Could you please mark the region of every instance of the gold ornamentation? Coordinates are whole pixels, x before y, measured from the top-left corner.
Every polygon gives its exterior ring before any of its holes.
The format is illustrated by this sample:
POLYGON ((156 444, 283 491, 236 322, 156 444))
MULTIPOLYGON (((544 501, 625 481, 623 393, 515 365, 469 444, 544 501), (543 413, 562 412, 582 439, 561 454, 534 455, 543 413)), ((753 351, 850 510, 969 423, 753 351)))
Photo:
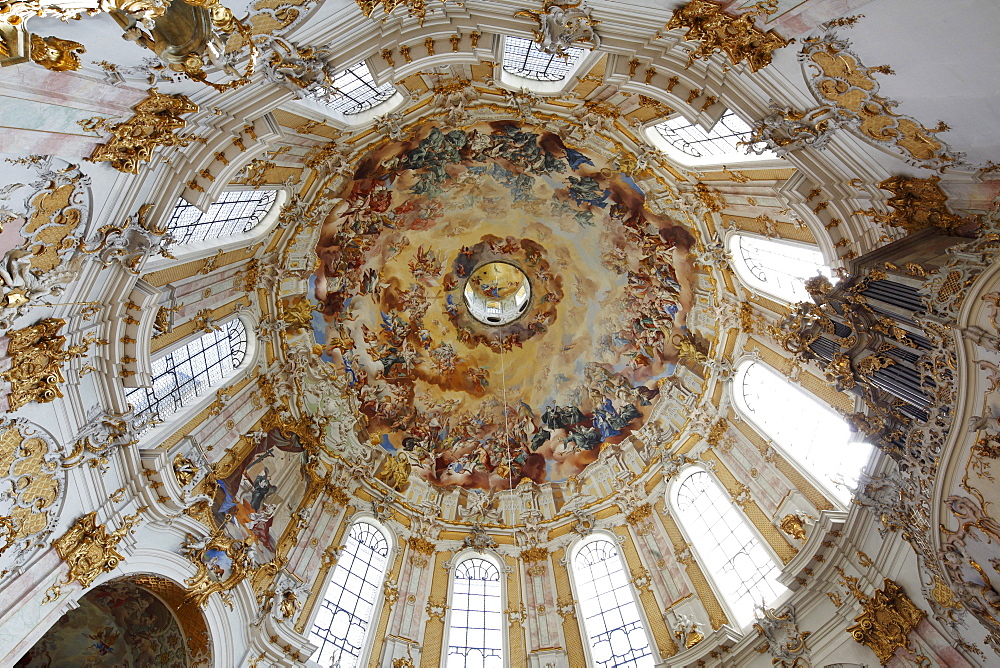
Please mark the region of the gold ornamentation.
POLYGON ((425 538, 417 536, 411 536, 407 541, 409 546, 412 551, 422 555, 431 556, 436 552, 436 545, 425 538))
POLYGON ((717 447, 728 430, 729 426, 728 422, 725 418, 721 418, 712 425, 706 438, 706 443, 712 447, 717 447))
POLYGON ((1 555, 14 545, 22 554, 29 548, 41 544, 56 516, 62 485, 57 475, 59 455, 58 447, 41 436, 38 430, 25 420, 16 419, 5 423, 0 435, 0 484, 6 491, 8 500, 12 505, 8 511, 10 516, 0 516, 0 528, 5 544, 0 550, 1 555))
POLYGON ((695 195, 711 212, 720 212, 727 203, 721 193, 713 190, 703 183, 697 183, 695 186, 695 195))
POLYGON ((873 73, 891 73, 887 67, 865 67, 857 55, 848 49, 851 43, 828 31, 824 36, 806 38, 800 57, 810 66, 811 77, 807 82, 821 104, 829 104, 837 111, 832 114, 820 107, 823 118, 837 118, 836 125, 845 125, 844 121, 849 121, 848 127, 870 140, 880 144, 894 147, 901 151, 908 162, 932 169, 940 169, 956 163, 957 159, 945 142, 937 139, 936 134, 949 129, 942 121, 933 129, 924 126, 913 118, 895 112, 897 103, 880 95, 880 86, 873 73))
POLYGON ((197 574, 185 581, 189 589, 184 602, 203 606, 211 595, 217 592, 223 594, 254 573, 253 563, 247 542, 234 540, 225 533, 231 517, 227 515, 221 525, 206 537, 198 537, 187 533, 187 539, 182 546, 183 554, 197 567, 197 574), (230 563, 223 564, 217 559, 208 557, 208 551, 217 551, 225 553, 230 563))
MULTIPOLYGON (((427 13, 427 0, 356 0, 359 7, 366 17, 371 18, 380 5, 387 16, 389 14, 398 7, 406 7, 410 17, 414 17, 418 19, 420 25, 422 26, 427 13)), ((441 0, 442 4, 446 4, 448 0, 441 0)))
POLYGON ((859 212, 869 216, 877 223, 898 227, 910 233, 931 227, 937 228, 947 233, 952 232, 963 226, 976 223, 978 218, 964 218, 951 213, 945 204, 948 198, 938 185, 941 177, 933 176, 924 179, 902 176, 895 176, 880 183, 879 188, 893 193, 885 203, 894 210, 886 215, 871 209, 859 212))
POLYGON ((69 360, 84 356, 96 339, 86 337, 81 344, 71 346, 64 351, 65 337, 57 333, 66 324, 62 319, 46 318, 26 328, 9 332, 7 356, 11 361, 10 368, 0 374, 0 379, 10 382, 9 407, 8 412, 12 412, 33 401, 45 404, 63 396, 58 384, 65 382, 60 366, 69 360))
POLYGON ((542 11, 518 10, 513 16, 529 18, 536 22, 538 28, 533 31, 535 41, 544 53, 565 57, 574 44, 585 42, 598 49, 602 43, 594 27, 600 22, 590 17, 581 0, 567 2, 563 0, 543 0, 542 11))
POLYGON ((81 126, 90 131, 102 130, 111 134, 110 140, 96 148, 89 159, 94 162, 105 161, 110 162, 112 167, 122 172, 136 174, 140 163, 149 161, 155 148, 160 146, 171 147, 185 147, 196 139, 192 137, 179 137, 174 133, 187 125, 180 115, 198 111, 198 106, 182 94, 165 95, 152 88, 148 97, 133 107, 134 113, 133 118, 121 123, 110 123, 104 118, 93 118, 81 122, 81 126))
POLYGON ((53 541, 53 546, 70 569, 62 584, 68 584, 76 579, 83 587, 87 587, 101 574, 114 570, 124 558, 116 549, 121 540, 132 531, 133 527, 139 522, 144 506, 133 515, 124 517, 119 528, 109 533, 105 525, 96 523, 96 511, 92 511, 78 519, 63 536, 53 541))
POLYGON ((36 63, 50 70, 59 72, 77 70, 82 66, 78 55, 86 52, 84 45, 71 40, 67 40, 52 36, 44 37, 32 34, 30 38, 30 57, 36 63))
POLYGON ((293 299, 280 302, 280 317, 287 325, 287 331, 294 332, 303 329, 309 329, 311 326, 314 307, 312 302, 308 299, 300 296, 293 299))
POLYGON ((806 540, 806 534, 805 525, 803 519, 800 515, 792 514, 787 514, 782 519, 778 527, 788 535, 798 540, 806 540))
POLYGON ((882 590, 875 590, 870 598, 854 592, 865 612, 855 618, 856 624, 847 629, 857 642, 870 648, 884 666, 898 649, 903 647, 912 652, 909 634, 927 614, 915 606, 896 582, 886 578, 882 590))
MULTIPOLYGON (((676 11, 666 26, 667 30, 686 29, 685 41, 700 41, 699 46, 689 54, 687 67, 697 59, 708 60, 718 50, 727 55, 732 67, 745 60, 753 73, 771 64, 773 50, 789 45, 792 40, 786 41, 772 30, 765 33, 754 25, 756 17, 768 13, 763 9, 755 6, 737 18, 725 13, 720 5, 704 0, 693 0, 676 11)), ((728 69, 729 65, 724 64, 724 69, 728 69)))
POLYGON ((383 462, 382 466, 375 477, 399 493, 405 491, 409 484, 409 477, 411 470, 411 465, 406 453, 400 452, 394 457, 387 456, 383 462))
POLYGON ((172 464, 173 473, 178 483, 182 488, 187 487, 193 483, 198 472, 198 468, 191 459, 184 457, 181 453, 177 453, 172 464))
POLYGON ((521 550, 520 557, 523 562, 527 564, 531 564, 546 561, 549 557, 549 552, 547 548, 543 546, 538 546, 521 550))
POLYGON ((628 524, 634 526, 647 519, 652 516, 652 506, 648 502, 637 507, 626 516, 626 520, 628 524))

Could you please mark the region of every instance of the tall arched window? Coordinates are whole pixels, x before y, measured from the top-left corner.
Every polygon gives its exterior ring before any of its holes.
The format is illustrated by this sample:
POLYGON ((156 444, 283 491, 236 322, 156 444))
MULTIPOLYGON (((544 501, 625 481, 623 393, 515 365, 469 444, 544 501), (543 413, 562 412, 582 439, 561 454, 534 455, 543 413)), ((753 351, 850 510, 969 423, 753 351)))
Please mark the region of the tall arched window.
POLYGON ((460 561, 455 569, 448 630, 447 668, 500 668, 504 665, 503 636, 505 629, 502 616, 503 612, 500 571, 494 561, 480 557, 473 557, 460 561))
POLYGON ((548 53, 541 50, 535 41, 527 39, 508 36, 504 38, 504 48, 503 67, 504 71, 518 76, 541 81, 561 81, 574 69, 576 64, 584 53, 584 49, 574 47, 566 50, 566 57, 548 53))
POLYGON ((360 520, 352 525, 310 632, 309 641, 319 646, 310 659, 324 666, 336 665, 342 668, 354 668, 358 663, 364 650, 375 605, 379 598, 388 563, 389 543, 383 531, 369 520, 360 520))
POLYGON ((126 400, 132 405, 136 415, 162 420, 207 393, 210 388, 218 386, 228 379, 243 362, 247 351, 247 333, 243 322, 238 318, 234 318, 212 331, 152 361, 151 370, 152 382, 150 387, 126 388, 126 400))
POLYGON ((642 621, 631 585, 616 544, 607 538, 598 537, 582 544, 576 551, 572 562, 574 582, 586 633, 589 640, 591 658, 594 666, 604 668, 653 666, 655 662, 652 656, 648 635, 642 621))
POLYGON ((861 471, 872 453, 872 447, 866 443, 852 442, 850 430, 843 419, 818 400, 761 362, 746 359, 738 365, 734 378, 733 392, 736 408, 745 417, 765 436, 771 439, 843 501, 848 502, 851 495, 850 486, 855 486, 861 471))
POLYGON ((362 61, 339 73, 331 85, 317 86, 308 90, 308 96, 324 104, 333 111, 348 115, 354 115, 372 108, 391 98, 397 92, 391 82, 377 86, 366 62, 362 61))
POLYGON ((735 233, 729 241, 735 271, 743 283, 753 290, 766 293, 781 300, 791 303, 811 300, 804 283, 820 273, 835 283, 832 273, 824 263, 822 254, 816 249, 796 244, 735 233))
POLYGON ((223 192, 220 198, 210 206, 208 212, 203 212, 182 198, 177 201, 167 227, 176 244, 184 244, 220 238, 247 232, 253 229, 273 206, 277 195, 276 190, 239 190, 223 192))
POLYGON ((700 124, 689 122, 683 115, 678 115, 652 127, 651 139, 681 164, 692 165, 717 164, 764 160, 778 158, 770 150, 759 154, 748 153, 748 148, 739 144, 748 140, 752 131, 749 125, 731 110, 727 110, 709 131, 704 130, 700 124))
POLYGON ((715 580, 717 590, 728 602, 737 624, 744 627, 754 619, 754 604, 769 604, 787 590, 777 582, 779 570, 773 559, 729 497, 707 471, 695 468, 678 486, 675 501, 679 522, 685 529, 707 571, 715 580))

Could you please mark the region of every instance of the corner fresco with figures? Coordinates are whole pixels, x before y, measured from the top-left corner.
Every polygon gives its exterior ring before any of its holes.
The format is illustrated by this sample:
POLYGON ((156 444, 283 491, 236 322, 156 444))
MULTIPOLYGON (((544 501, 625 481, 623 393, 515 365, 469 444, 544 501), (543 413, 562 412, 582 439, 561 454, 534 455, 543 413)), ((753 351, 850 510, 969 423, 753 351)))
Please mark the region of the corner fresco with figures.
MULTIPOLYGON (((686 227, 646 209, 644 192, 609 162, 569 146, 553 132, 509 122, 491 122, 460 130, 423 126, 408 141, 386 144, 366 155, 341 194, 342 201, 325 222, 317 250, 321 262, 312 282, 318 312, 313 317, 315 336, 326 361, 345 374, 362 416, 358 436, 395 454, 404 453, 417 474, 435 486, 506 490, 527 478, 538 483, 567 479, 597 459, 603 445, 618 443, 646 422, 664 384, 679 363, 679 343, 707 350, 706 337, 686 326, 692 303, 694 237, 686 227), (462 292, 479 267, 489 262, 507 262, 529 277, 531 297, 520 318, 495 328, 471 317, 462 292)), ((504 286, 473 285, 484 295, 500 296, 504 286)))

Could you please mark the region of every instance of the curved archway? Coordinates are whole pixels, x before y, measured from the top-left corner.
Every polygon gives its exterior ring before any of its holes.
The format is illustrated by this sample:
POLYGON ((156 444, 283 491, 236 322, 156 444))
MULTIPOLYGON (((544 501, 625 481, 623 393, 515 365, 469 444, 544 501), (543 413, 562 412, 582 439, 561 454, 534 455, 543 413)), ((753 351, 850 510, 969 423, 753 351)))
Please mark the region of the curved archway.
POLYGON ((183 603, 185 591, 173 582, 155 575, 134 575, 108 582, 91 589, 79 600, 79 606, 62 616, 15 665, 19 668, 30 668, 59 665, 85 665, 99 668, 117 666, 207 667, 214 665, 207 625, 204 617, 196 606, 183 603))
POLYGON ((448 616, 446 665, 450 668, 503 668, 506 653, 505 648, 506 625, 503 618, 504 600, 502 569, 497 560, 490 555, 477 553, 469 553, 459 558, 455 565, 452 576, 452 587, 448 616))

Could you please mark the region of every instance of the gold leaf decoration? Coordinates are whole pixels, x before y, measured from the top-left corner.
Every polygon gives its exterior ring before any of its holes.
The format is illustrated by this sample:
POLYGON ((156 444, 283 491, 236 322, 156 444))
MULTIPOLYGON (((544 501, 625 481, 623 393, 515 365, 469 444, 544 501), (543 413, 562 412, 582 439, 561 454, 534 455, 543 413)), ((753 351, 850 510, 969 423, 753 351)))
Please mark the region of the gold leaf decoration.
POLYGON ((705 0, 693 0, 676 11, 665 27, 669 30, 688 30, 684 40, 701 42, 697 48, 689 54, 688 67, 697 59, 709 60, 716 51, 726 54, 733 66, 745 61, 753 73, 771 64, 773 51, 788 45, 793 40, 785 40, 772 30, 764 32, 755 26, 755 18, 765 12, 757 7, 737 17, 725 13, 721 5, 705 0))

